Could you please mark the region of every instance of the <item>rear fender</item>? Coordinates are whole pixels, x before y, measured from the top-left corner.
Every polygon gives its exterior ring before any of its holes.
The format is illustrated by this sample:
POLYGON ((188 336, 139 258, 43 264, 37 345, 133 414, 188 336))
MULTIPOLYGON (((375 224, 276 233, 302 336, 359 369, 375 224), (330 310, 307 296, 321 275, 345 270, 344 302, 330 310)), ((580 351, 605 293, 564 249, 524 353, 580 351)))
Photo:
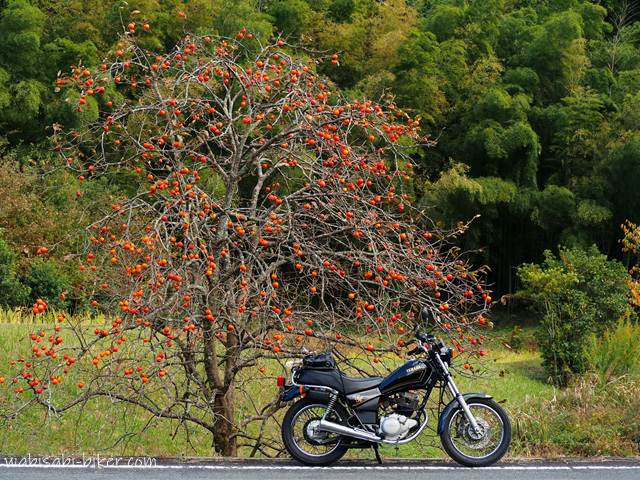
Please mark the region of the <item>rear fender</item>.
POLYGON ((329 401, 330 395, 326 390, 310 390, 305 392, 306 394, 306 398, 323 403, 327 403, 329 401))
MULTIPOLYGON (((459 403, 457 399, 453 399, 444 409, 441 414, 438 422, 437 433, 440 434, 444 431, 445 425, 445 420, 448 416, 451 411, 459 407, 459 403)), ((488 399, 492 398, 491 396, 486 394, 477 392, 463 394, 463 397, 467 403, 475 399, 488 399)))

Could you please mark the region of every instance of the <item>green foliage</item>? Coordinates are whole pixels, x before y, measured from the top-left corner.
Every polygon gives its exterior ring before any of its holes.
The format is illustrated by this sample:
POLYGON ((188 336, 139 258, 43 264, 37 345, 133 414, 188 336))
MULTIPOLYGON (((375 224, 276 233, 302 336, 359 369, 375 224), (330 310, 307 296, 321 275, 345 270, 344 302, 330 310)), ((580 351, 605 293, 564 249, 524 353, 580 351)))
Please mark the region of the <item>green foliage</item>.
POLYGON ((259 38, 265 39, 271 37, 273 30, 273 25, 270 18, 264 12, 257 12, 250 1, 246 0, 240 0, 233 2, 223 2, 222 8, 216 16, 213 23, 214 27, 220 35, 230 36, 234 36, 240 29, 244 27, 255 34, 259 38))
POLYGON ((587 360, 591 369, 597 374, 600 381, 604 384, 624 376, 634 379, 640 378, 640 355, 638 355, 638 345, 640 345, 640 324, 631 321, 627 318, 619 320, 616 324, 599 335, 592 334, 588 339, 585 350, 587 360))
POLYGON ((337 22, 342 23, 351 21, 352 16, 355 10, 355 0, 333 0, 329 6, 328 13, 331 19, 337 22))
POLYGON ((90 41, 86 41, 79 43, 74 42, 65 37, 57 38, 43 47, 45 62, 46 73, 49 78, 55 78, 58 71, 63 71, 71 65, 96 65, 100 61, 98 50, 94 43, 90 41))
POLYGON ((42 32, 46 16, 36 7, 26 0, 10 0, 0 14, 0 42, 3 46, 0 50, 0 62, 5 65, 10 65, 12 73, 19 77, 24 78, 34 74, 39 69, 42 58, 40 49, 42 32))
POLYGON ((522 332, 522 328, 516 324, 513 328, 509 335, 508 340, 508 344, 510 348, 516 352, 520 350, 523 344, 522 332))
MULTIPOLYGON (((464 146, 472 165, 472 171, 478 176, 490 175, 505 178, 523 187, 535 187, 537 183, 537 171, 538 165, 537 158, 540 147, 535 133, 528 124, 521 122, 514 123, 506 127, 494 120, 485 120, 467 133, 464 146)), ((494 102, 490 107, 497 116, 500 111, 500 106, 494 102)))
POLYGON ((616 208, 617 216, 616 220, 629 219, 635 222, 640 221, 640 195, 638 195, 638 185, 640 185, 640 134, 635 134, 621 144, 613 148, 610 156, 605 163, 608 179, 611 185, 616 189, 612 199, 616 208))
POLYGON ((532 215, 535 221, 546 230, 555 231, 561 230, 571 224, 576 209, 575 198, 573 193, 569 189, 555 185, 549 185, 540 193, 536 207, 532 215))
POLYGON ((273 4, 269 10, 269 14, 273 17, 276 30, 292 40, 297 40, 306 28, 311 15, 311 10, 308 4, 303 0, 280 0, 273 4))
POLYGON ((464 10, 457 6, 446 4, 437 5, 427 13, 424 26, 426 30, 433 32, 439 41, 443 41, 454 37, 457 29, 462 26, 464 19, 464 10))
POLYGON ((528 62, 537 72, 541 79, 545 94, 556 100, 564 96, 580 80, 587 62, 583 31, 582 20, 579 14, 569 10, 552 16, 536 29, 528 53, 528 62))
POLYGON ((452 218, 467 215, 471 215, 475 212, 483 212, 489 207, 502 206, 509 206, 516 203, 516 197, 521 194, 515 184, 495 177, 482 177, 474 179, 467 177, 468 167, 462 164, 457 164, 442 174, 438 181, 426 185, 425 204, 431 204, 438 210, 443 217, 452 218))
POLYGON ((10 107, 4 110, 0 115, 0 121, 9 123, 15 126, 25 123, 37 117, 42 105, 42 100, 41 96, 44 92, 45 87, 39 82, 35 80, 22 80, 11 86, 8 90, 8 94, 11 98, 10 107))
POLYGON ((442 88, 444 80, 440 72, 439 60, 440 56, 440 47, 433 34, 415 31, 410 34, 408 41, 400 46, 398 52, 400 63, 394 68, 395 80, 394 90, 397 94, 398 99, 402 104, 411 105, 423 112, 424 118, 433 123, 440 121, 445 111, 448 107, 446 98, 442 88))
POLYGON ((93 97, 86 98, 86 103, 78 110, 78 103, 80 96, 79 92, 73 91, 68 91, 65 96, 49 106, 49 114, 68 127, 78 127, 95 121, 98 117, 99 108, 97 100, 93 97))
POLYGON ((17 276, 16 256, 9 246, 4 240, 0 239, 0 305, 17 306, 25 304, 29 296, 30 292, 29 287, 21 283, 17 276))
POLYGON ((611 210, 591 200, 586 199, 580 202, 577 207, 577 217, 582 225, 591 226, 600 226, 611 220, 612 216, 611 210))
POLYGON ((60 294, 70 288, 70 283, 68 278, 60 268, 55 263, 48 261, 40 261, 32 264, 22 281, 30 290, 30 298, 31 302, 35 302, 38 298, 46 300, 49 305, 53 306, 57 309, 63 309, 67 306, 65 302, 60 299, 60 294))
POLYGON ((558 257, 546 250, 543 264, 525 264, 518 269, 518 275, 524 288, 518 294, 533 301, 544 314, 540 329, 539 342, 547 372, 555 384, 565 385, 574 374, 584 372, 588 366, 585 348, 592 333, 600 335, 622 317, 632 315, 629 304, 628 273, 620 262, 607 260, 607 256, 602 254, 593 245, 589 250, 561 248, 558 257))
POLYGON ((581 16, 584 34, 584 37, 589 40, 599 40, 603 38, 605 33, 609 32, 612 28, 605 21, 607 10, 603 6, 594 4, 589 2, 580 3, 577 9, 581 16))
POLYGON ((336 23, 331 19, 326 23, 322 23, 316 16, 309 26, 312 37, 311 43, 315 48, 319 45, 326 51, 340 53, 340 67, 327 63, 319 65, 319 71, 327 75, 342 88, 352 88, 362 81, 366 81, 369 77, 381 75, 382 71, 392 71, 396 63, 403 58, 396 52, 418 20, 415 12, 406 0, 390 0, 383 2, 371 0, 357 2, 350 23, 336 23))
MULTIPOLYGON (((467 248, 484 249, 499 292, 507 292, 515 282, 515 266, 538 259, 543 251, 561 242, 585 245, 594 243, 617 258, 621 255, 617 248, 618 225, 625 217, 640 222, 640 198, 636 193, 640 171, 640 18, 618 1, 570 0, 470 1, 456 0, 316 0, 188 0, 135 0, 107 2, 92 0, 5 0, 0 6, 0 146, 48 152, 45 139, 56 122, 74 128, 97 118, 99 102, 122 100, 115 88, 100 96, 88 97, 82 111, 77 111, 77 97, 54 93, 53 81, 72 65, 96 66, 105 52, 115 49, 119 36, 129 21, 136 22, 136 35, 143 46, 158 52, 169 50, 185 32, 217 33, 233 38, 243 26, 262 41, 278 32, 308 50, 339 54, 339 66, 325 61, 316 68, 354 98, 393 95, 399 107, 421 120, 425 134, 438 139, 436 146, 415 152, 416 184, 429 186, 415 191, 424 205, 435 205, 439 221, 450 224, 482 214, 472 235, 465 239, 467 248), (458 162, 469 167, 453 186, 451 177, 438 183, 439 175, 458 162)), ((104 195, 117 191, 135 191, 140 184, 129 176, 100 187, 104 195)), ((31 153, 19 157, 23 164, 31 161, 31 153)), ((43 165, 53 167, 50 156, 43 165)))
MULTIPOLYGON (((41 45, 45 16, 41 11, 25 0, 10 0, 0 13, 0 43, 3 47, 0 51, 0 106, 0 126, 4 126, 11 134, 17 130, 30 130, 36 126, 46 88, 40 81, 42 70, 43 53, 41 49, 41 45)), ((31 133, 26 137, 33 138, 31 133)))
MULTIPOLYGON (((46 156, 36 156, 39 150, 24 148, 12 153, 22 161, 22 166, 16 159, 8 158, 0 162, 0 217, 3 239, 13 252, 7 273, 0 271, 0 284, 3 278, 9 289, 19 293, 18 298, 8 300, 0 298, 0 305, 23 306, 43 295, 50 297, 54 306, 58 304, 58 295, 62 290, 54 294, 55 284, 69 290, 69 297, 74 299, 73 309, 86 303, 83 279, 76 262, 66 261, 65 256, 75 254, 81 249, 87 216, 94 217, 108 208, 119 193, 117 181, 93 182, 85 187, 84 183, 63 168, 43 175, 32 167, 34 163, 45 163, 51 160, 46 156), (26 278, 30 278, 39 285, 32 293, 27 285, 25 294, 19 286, 26 284, 26 278), (47 246, 50 250, 44 259, 35 255, 38 247, 47 246), (54 285, 48 293, 43 284, 54 285), (46 278, 45 283, 36 280, 41 277, 46 278), (85 193, 79 199, 75 192, 85 193), (33 273, 31 265, 39 265, 33 273)), ((136 185, 129 178, 126 186, 136 185)), ((59 304, 61 308, 67 305, 59 304)))

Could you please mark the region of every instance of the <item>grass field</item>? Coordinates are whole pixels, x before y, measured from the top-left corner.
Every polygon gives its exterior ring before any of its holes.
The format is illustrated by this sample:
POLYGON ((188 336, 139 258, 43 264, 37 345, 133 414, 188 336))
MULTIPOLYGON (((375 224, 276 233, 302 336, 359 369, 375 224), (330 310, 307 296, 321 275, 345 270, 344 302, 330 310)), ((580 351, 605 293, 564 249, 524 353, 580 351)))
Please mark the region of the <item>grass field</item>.
MULTIPOLYGON (((559 390, 548 384, 533 339, 533 329, 525 326, 523 331, 524 347, 516 353, 503 346, 501 340, 507 337, 511 327, 498 328, 494 335, 494 345, 488 363, 490 372, 481 378, 458 378, 462 391, 483 391, 492 395, 508 409, 514 424, 514 440, 510 455, 547 456, 570 455, 638 455, 640 449, 640 385, 622 380, 606 387, 584 379, 565 390, 559 390)), ((104 398, 92 400, 82 407, 68 412, 58 418, 39 408, 25 411, 15 420, 3 425, 0 441, 0 451, 13 454, 64 454, 98 453, 108 455, 212 456, 208 433, 198 428, 181 426, 169 420, 160 420, 135 407, 113 403, 104 398)), ((0 376, 8 360, 28 348, 27 335, 34 329, 34 325, 13 322, 12 324, 0 323, 0 376)), ((442 456, 437 438, 427 430, 418 441, 399 448, 385 447, 381 451, 385 456, 427 457, 442 456)), ((255 402, 267 401, 277 394, 273 377, 278 374, 275 363, 264 363, 268 371, 256 379, 251 394, 255 402)), ((356 451, 352 455, 370 457, 369 451, 356 451)), ((10 395, 10 389, 4 385, 0 395, 10 395)), ((277 436, 277 426, 274 421, 269 427, 277 436)), ((248 455, 249 449, 243 449, 240 454, 248 455)), ((237 405, 241 413, 246 406, 237 405)))

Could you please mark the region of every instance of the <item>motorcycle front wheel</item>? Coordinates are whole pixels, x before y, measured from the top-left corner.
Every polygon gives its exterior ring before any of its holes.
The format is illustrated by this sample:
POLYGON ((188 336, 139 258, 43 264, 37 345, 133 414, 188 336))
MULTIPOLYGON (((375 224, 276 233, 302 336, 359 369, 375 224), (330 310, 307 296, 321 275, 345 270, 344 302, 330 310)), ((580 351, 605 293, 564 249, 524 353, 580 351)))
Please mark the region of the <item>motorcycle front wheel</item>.
POLYGON ((511 423, 504 409, 492 399, 473 399, 468 404, 470 410, 477 421, 480 431, 476 432, 467 419, 463 410, 459 407, 451 410, 443 420, 444 428, 440 435, 441 441, 444 449, 451 458, 462 465, 470 467, 485 467, 493 464, 502 458, 507 451, 511 441, 511 423))
MULTIPOLYGON (((311 466, 328 466, 342 458, 348 449, 344 444, 344 438, 336 434, 317 430, 317 424, 325 413, 327 405, 321 401, 304 398, 298 401, 292 405, 286 413, 283 419, 281 432, 284 445, 289 454, 296 460, 303 464, 311 466)), ((345 409, 337 402, 327 418, 331 422, 342 423, 348 418, 345 409)))

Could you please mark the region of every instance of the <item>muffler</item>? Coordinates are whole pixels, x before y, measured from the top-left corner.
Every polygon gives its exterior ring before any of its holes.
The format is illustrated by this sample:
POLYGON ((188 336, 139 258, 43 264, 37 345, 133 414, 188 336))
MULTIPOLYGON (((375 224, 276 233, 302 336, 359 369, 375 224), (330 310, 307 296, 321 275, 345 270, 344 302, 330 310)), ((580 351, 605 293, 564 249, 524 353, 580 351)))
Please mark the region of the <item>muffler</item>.
POLYGON ((341 425, 327 420, 321 419, 317 427, 319 430, 326 431, 371 442, 378 443, 382 442, 382 438, 371 432, 360 429, 357 429, 341 425))

